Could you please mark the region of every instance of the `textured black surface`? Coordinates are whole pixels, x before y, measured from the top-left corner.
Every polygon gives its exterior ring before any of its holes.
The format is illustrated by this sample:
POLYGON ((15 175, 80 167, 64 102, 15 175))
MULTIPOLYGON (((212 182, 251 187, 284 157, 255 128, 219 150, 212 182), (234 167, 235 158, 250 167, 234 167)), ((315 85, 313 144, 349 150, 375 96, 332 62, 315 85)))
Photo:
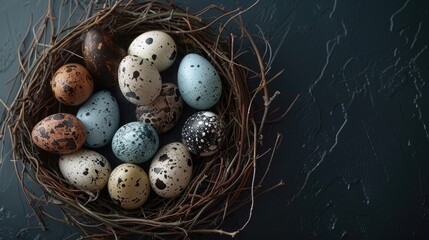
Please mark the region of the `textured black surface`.
MULTIPOLYGON (((275 156, 263 186, 268 188, 283 179, 285 186, 256 199, 251 221, 235 239, 429 239, 429 168, 428 91, 427 80, 429 76, 429 3, 424 0, 371 0, 350 1, 328 0, 264 0, 242 16, 252 32, 262 31, 272 45, 272 74, 285 69, 281 78, 272 83, 270 93, 278 89, 281 93, 274 104, 284 109, 299 94, 300 98, 283 122, 267 126, 265 135, 267 139, 274 138, 277 132, 284 134, 283 143, 275 156)), ((52 222, 48 223, 49 231, 38 229, 37 221, 28 208, 15 177, 10 159, 10 151, 6 148, 0 169, 0 239, 14 238, 17 234, 25 239, 55 239, 69 237, 73 239, 79 236, 75 229, 52 222)), ((27 28, 33 13, 33 22, 46 6, 46 1, 8 1, 0 6, 0 22, 3 33, 0 37, 0 71, 2 84, 15 73, 18 64, 15 57, 18 43, 27 28)), ((249 212, 247 207, 233 214, 226 221, 226 228, 233 230, 247 221, 249 212)), ((225 1, 211 1, 231 9, 241 6, 245 9, 254 1, 225 1)), ((178 1, 192 10, 202 9, 207 1, 178 1)), ((1 98, 5 100, 13 85, 1 86, 1 98)))

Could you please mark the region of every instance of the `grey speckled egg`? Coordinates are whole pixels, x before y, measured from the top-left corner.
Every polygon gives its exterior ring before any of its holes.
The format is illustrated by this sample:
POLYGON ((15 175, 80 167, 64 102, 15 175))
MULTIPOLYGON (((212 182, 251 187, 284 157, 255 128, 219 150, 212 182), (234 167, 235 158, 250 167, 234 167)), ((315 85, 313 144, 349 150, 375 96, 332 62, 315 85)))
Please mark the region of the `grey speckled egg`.
POLYGON ((145 105, 150 103, 154 101, 159 95, 161 91, 162 81, 161 77, 158 71, 148 60, 132 55, 128 55, 122 59, 119 65, 118 74, 118 81, 120 89, 125 98, 132 103, 138 105, 145 105))
POLYGON ((158 148, 159 142, 159 138, 157 133, 155 129, 148 124, 137 121, 126 124, 119 128, 115 134, 112 141, 112 148, 113 152, 121 161, 131 163, 142 163, 152 158, 152 157, 156 152, 158 148))
POLYGON ((111 93, 107 91, 101 91, 96 93, 86 102, 79 109, 76 115, 79 120, 83 123, 86 129, 86 138, 85 145, 92 148, 98 148, 107 145, 111 140, 119 126, 120 115, 118 103, 111 93))
POLYGON ((129 163, 125 163, 118 166, 112 171, 108 181, 108 191, 111 198, 117 205, 125 209, 134 209, 138 208, 144 204, 148 198, 150 193, 150 185, 148 177, 145 171, 137 165, 129 163))
POLYGON ((159 134, 163 133, 169 130, 174 127, 177 123, 182 112, 183 106, 183 101, 179 93, 178 88, 174 84, 170 83, 164 83, 162 86, 161 94, 155 101, 148 105, 143 105, 137 106, 136 111, 136 116, 138 120, 146 123, 154 127, 159 134))
POLYGON ((192 53, 185 56, 181 62, 178 71, 178 87, 184 101, 193 108, 200 110, 205 110, 215 105, 221 97, 222 91, 222 83, 219 75, 213 65, 203 57, 197 54, 192 53))
POLYGON ((212 155, 219 150, 224 140, 224 125, 223 121, 219 116, 214 113, 207 111, 200 111, 190 116, 186 121, 182 129, 182 140, 189 150, 191 152, 197 155, 204 156, 208 156, 212 155))
POLYGON ((111 170, 111 167, 107 159, 102 155, 94 151, 82 149, 78 151, 71 154, 62 155, 59 160, 59 167, 60 171, 64 177, 69 183, 77 188, 93 192, 99 191, 104 188, 108 181, 111 170))
POLYGON ((150 166, 149 173, 149 178, 152 189, 160 196, 167 198, 172 198, 178 196, 185 188, 191 180, 193 165, 191 155, 184 144, 178 142, 174 142, 166 145, 160 149, 154 157, 150 166))
POLYGON ((172 37, 166 33, 161 31, 149 31, 144 33, 143 33, 133 40, 129 47, 128 52, 129 55, 136 55, 142 58, 146 59, 154 64, 154 65, 160 72, 170 67, 174 62, 176 58, 177 52, 177 48, 175 43, 172 37))

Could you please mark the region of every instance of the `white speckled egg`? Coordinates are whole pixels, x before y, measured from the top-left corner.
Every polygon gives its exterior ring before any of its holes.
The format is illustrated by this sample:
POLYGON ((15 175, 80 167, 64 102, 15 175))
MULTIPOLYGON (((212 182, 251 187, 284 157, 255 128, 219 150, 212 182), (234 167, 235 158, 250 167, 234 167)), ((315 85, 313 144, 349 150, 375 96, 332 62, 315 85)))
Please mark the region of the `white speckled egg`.
POLYGON ((166 33, 161 31, 148 31, 138 36, 130 45, 128 51, 128 55, 136 55, 142 58, 146 59, 154 64, 155 68, 160 72, 170 67, 174 62, 176 58, 177 52, 177 48, 175 43, 172 37, 166 33))
POLYGON ((159 134, 166 132, 172 128, 176 125, 182 112, 183 106, 183 101, 177 88, 175 84, 169 83, 164 83, 162 87, 161 94, 155 101, 148 105, 143 105, 137 106, 136 111, 136 116, 138 120, 146 123, 154 127, 159 134))
POLYGON ((115 134, 112 141, 112 148, 113 152, 117 158, 124 162, 131 163, 142 163, 152 158, 152 157, 156 152, 158 148, 159 142, 159 138, 157 133, 155 129, 149 125, 143 122, 135 121, 126 124, 119 128, 115 134))
POLYGON ((149 178, 152 189, 160 196, 167 198, 172 198, 178 196, 185 188, 191 180, 192 170, 192 158, 185 145, 179 142, 175 142, 166 145, 160 149, 154 157, 150 166, 149 173, 149 178))
POLYGON ((200 111, 190 116, 186 121, 182 129, 182 141, 187 147, 189 151, 197 155, 204 156, 208 156, 212 155, 219 150, 224 140, 224 125, 223 121, 219 116, 214 113, 207 111, 200 111))
POLYGON ((125 209, 134 209, 138 208, 144 204, 148 198, 150 191, 150 185, 148 177, 145 171, 137 165, 129 163, 125 163, 118 166, 112 171, 108 181, 108 191, 111 198, 117 205, 125 209))
POLYGON ((119 125, 120 116, 118 103, 111 93, 103 90, 96 93, 86 102, 80 107, 76 115, 79 120, 84 124, 86 131, 86 136, 85 145, 92 148, 98 148, 107 145, 111 140, 119 125))
POLYGON ((222 89, 222 83, 219 75, 211 63, 203 57, 197 54, 192 53, 186 55, 181 62, 178 71, 178 87, 184 101, 193 108, 200 110, 205 110, 215 105, 221 97, 222 89))
POLYGON ((110 164, 106 158, 102 155, 94 151, 90 150, 81 149, 76 152, 66 155, 62 155, 59 159, 59 167, 60 171, 66 180, 72 185, 77 188, 92 192, 97 192, 104 188, 108 181, 111 170, 110 164))
POLYGON ((118 81, 120 89, 125 98, 132 103, 138 105, 144 105, 149 104, 155 100, 159 95, 161 91, 162 81, 161 77, 158 71, 148 60, 132 55, 128 55, 122 59, 119 65, 118 72, 118 81))

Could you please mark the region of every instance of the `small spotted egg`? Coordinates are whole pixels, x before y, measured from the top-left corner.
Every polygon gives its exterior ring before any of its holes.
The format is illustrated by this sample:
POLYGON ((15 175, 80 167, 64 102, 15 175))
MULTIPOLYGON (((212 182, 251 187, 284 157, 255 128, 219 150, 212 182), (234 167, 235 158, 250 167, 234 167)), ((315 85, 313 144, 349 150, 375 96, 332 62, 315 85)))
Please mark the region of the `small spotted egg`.
POLYGON ((66 180, 72 185, 77 188, 92 192, 96 192, 102 190, 107 183, 110 175, 111 169, 110 165, 107 159, 102 155, 94 151, 82 149, 78 151, 71 154, 62 155, 59 160, 59 167, 60 171, 66 180))
POLYGON ((66 113, 56 113, 43 119, 35 125, 32 131, 32 141, 39 147, 44 150, 52 153, 67 154, 74 152, 80 149, 83 144, 84 144, 86 136, 86 131, 82 122, 73 115, 66 113))
POLYGON ((166 33, 161 31, 148 31, 138 36, 130 45, 128 51, 128 55, 136 55, 142 58, 146 59, 154 64, 158 71, 162 71, 170 67, 174 62, 176 58, 177 52, 177 48, 175 43, 172 37, 166 33))
POLYGON ((222 83, 218 73, 211 63, 203 57, 197 54, 192 53, 185 56, 182 60, 179 67, 177 76, 178 80, 178 87, 184 101, 193 108, 200 110, 205 110, 215 105, 220 99, 222 91, 222 83))
POLYGON ((79 64, 75 63, 71 63, 63 66, 58 69, 55 73, 50 83, 53 92, 56 99, 62 103, 68 105, 74 106, 79 105, 87 100, 91 95, 93 91, 94 85, 92 78, 90 74, 86 68, 79 64))
POLYGON ((166 132, 172 128, 176 125, 182 112, 183 106, 183 101, 176 86, 171 83, 164 83, 162 86, 161 94, 155 101, 150 104, 146 105, 141 105, 137 106, 136 111, 136 116, 138 120, 147 123, 156 129, 159 134, 166 132))
POLYGON ((148 198, 150 193, 150 185, 148 177, 145 171, 137 165, 129 163, 125 163, 118 166, 112 171, 108 181, 108 191, 111 198, 117 205, 125 209, 134 209, 138 208, 144 204, 148 198))
POLYGON ((80 107, 76 115, 79 120, 83 123, 86 129, 86 139, 85 143, 87 147, 97 148, 102 147, 108 144, 112 138, 119 126, 120 115, 118 103, 111 93, 103 90, 94 94, 87 102, 80 107))
POLYGON ((132 55, 128 55, 122 59, 119 65, 118 74, 118 80, 120 89, 125 98, 130 102, 137 105, 145 105, 149 104, 155 100, 159 95, 161 91, 162 84, 162 80, 160 75, 157 69, 150 62, 145 59, 132 55))
POLYGON ((154 157, 150 166, 149 173, 149 179, 153 190, 160 196, 167 198, 172 198, 178 196, 185 188, 191 180, 192 170, 192 158, 185 145, 179 142, 175 142, 166 145, 160 149, 154 157))
POLYGON ((189 151, 197 155, 204 156, 208 156, 212 155, 219 150, 224 140, 224 125, 223 121, 219 116, 214 113, 207 111, 200 111, 190 116, 186 121, 183 127, 182 132, 182 141, 187 147, 189 151))
POLYGON ((112 148, 113 152, 117 158, 124 162, 133 163, 142 163, 152 158, 152 157, 156 152, 158 148, 159 142, 159 138, 157 133, 155 129, 148 124, 137 121, 126 124, 119 128, 113 137, 112 144, 112 148))

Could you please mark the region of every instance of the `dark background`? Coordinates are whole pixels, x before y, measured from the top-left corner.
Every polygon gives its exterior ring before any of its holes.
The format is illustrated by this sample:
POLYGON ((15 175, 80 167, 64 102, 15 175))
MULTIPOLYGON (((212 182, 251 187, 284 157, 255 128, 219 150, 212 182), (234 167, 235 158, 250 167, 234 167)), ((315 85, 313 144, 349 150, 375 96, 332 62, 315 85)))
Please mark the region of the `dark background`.
MULTIPOLYGON (((299 99, 284 121, 266 127, 265 138, 274 138, 277 132, 284 134, 282 146, 275 155, 263 187, 267 188, 281 181, 285 182, 284 186, 257 199, 250 224, 238 235, 236 239, 429 239, 429 109, 427 80, 429 76, 429 3, 424 0, 365 0, 357 1, 323 0, 264 0, 242 15, 252 32, 258 33, 258 26, 272 46, 273 60, 271 74, 284 69, 284 74, 271 85, 270 93, 278 89, 281 93, 274 104, 285 109, 298 94, 299 99)), ((48 221, 48 231, 42 231, 22 194, 10 161, 10 151, 7 143, 0 164, 0 240, 19 237, 23 239, 76 239, 79 235, 74 228, 48 221)), ((6 101, 9 92, 17 88, 5 82, 17 71, 16 51, 19 43, 30 23, 36 21, 45 10, 48 1, 23 1, 3 0, 0 6, 0 62, 1 98, 6 101)), ((247 220, 249 207, 232 214, 226 221, 225 228, 233 231, 247 220)), ((254 1, 225 1, 210 1, 231 9, 253 5, 254 1)), ((193 0, 176 2, 192 11, 199 10, 210 2, 193 0)))

